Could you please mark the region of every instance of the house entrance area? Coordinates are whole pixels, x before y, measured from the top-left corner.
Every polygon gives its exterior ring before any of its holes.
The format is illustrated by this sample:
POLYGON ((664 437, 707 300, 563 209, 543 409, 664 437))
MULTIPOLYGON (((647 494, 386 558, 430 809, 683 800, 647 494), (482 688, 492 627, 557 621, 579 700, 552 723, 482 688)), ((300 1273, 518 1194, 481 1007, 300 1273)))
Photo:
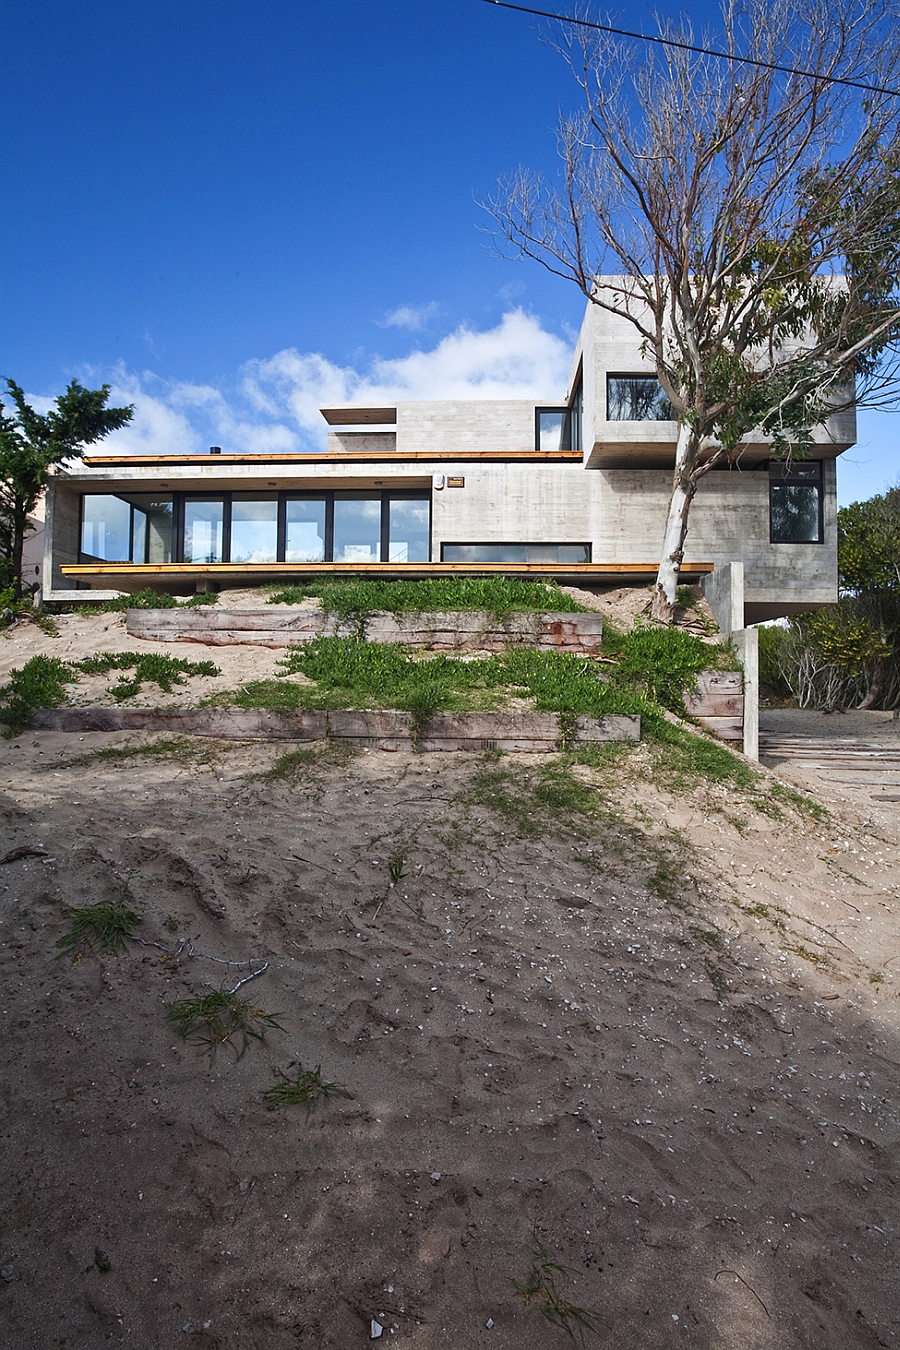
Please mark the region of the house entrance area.
POLYGON ((81 499, 79 563, 192 564, 417 563, 431 560, 431 496, 418 492, 386 491, 325 491, 317 493, 261 492, 84 494, 81 499))

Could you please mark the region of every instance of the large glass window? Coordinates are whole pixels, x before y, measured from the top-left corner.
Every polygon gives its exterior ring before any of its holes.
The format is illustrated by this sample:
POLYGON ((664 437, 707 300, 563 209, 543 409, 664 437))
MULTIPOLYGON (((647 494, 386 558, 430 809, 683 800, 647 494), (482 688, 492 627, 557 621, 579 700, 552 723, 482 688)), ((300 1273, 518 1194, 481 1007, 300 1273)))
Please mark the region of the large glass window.
POLYGON ((87 494, 82 498, 81 553, 83 561, 146 562, 169 562, 172 558, 172 495, 140 494, 87 494))
POLYGON ((301 499, 288 499, 286 503, 285 545, 285 561, 297 563, 320 562, 326 558, 326 530, 327 504, 325 499, 305 498, 301 499))
POLYGON ((770 463, 770 540, 776 543, 821 543, 823 538, 822 466, 820 461, 813 462, 770 463))
POLYGON ((360 563, 381 561, 381 498, 360 493, 334 494, 333 560, 337 562, 360 563))
POLYGON ((183 561, 187 563, 218 563, 223 561, 224 527, 224 503, 222 499, 188 499, 184 503, 184 528, 183 561))
POLYGON ((388 502, 388 562, 395 563, 428 561, 430 557, 430 501, 427 497, 418 499, 405 498, 391 498, 388 502))
POLYGON ((232 495, 230 561, 240 563, 276 561, 278 555, 278 501, 275 495, 266 496, 247 493, 236 493, 232 495))
POLYGON ((443 562, 476 563, 557 563, 572 564, 591 562, 591 544, 506 543, 455 544, 446 542, 442 547, 441 557, 443 562))
POLYGON ((673 410, 656 377, 651 375, 609 374, 607 378, 607 421, 647 421, 672 420, 673 410))
POLYGON ((131 561, 131 505, 119 496, 90 494, 83 497, 82 510, 81 551, 87 558, 105 561, 131 561))
POLYGON ((82 498, 80 537, 82 561, 153 563, 176 561, 203 565, 227 562, 241 564, 344 562, 348 563, 421 562, 430 560, 431 494, 389 490, 322 492, 318 495, 269 492, 222 492, 217 494, 89 493, 82 498))

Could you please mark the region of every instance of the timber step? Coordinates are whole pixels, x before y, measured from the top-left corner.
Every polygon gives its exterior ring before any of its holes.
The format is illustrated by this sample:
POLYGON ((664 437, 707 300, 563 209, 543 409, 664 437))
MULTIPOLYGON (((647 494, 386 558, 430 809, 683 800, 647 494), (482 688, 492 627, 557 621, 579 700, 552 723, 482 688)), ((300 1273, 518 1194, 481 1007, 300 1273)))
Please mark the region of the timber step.
MULTIPOLYGON (((238 709, 187 709, 171 711, 97 706, 38 710, 30 724, 33 729, 83 733, 94 731, 143 731, 225 739, 280 741, 312 741, 331 738, 366 748, 394 751, 489 751, 550 753, 559 750, 564 731, 556 714, 489 712, 445 713, 433 716, 417 726, 412 713, 388 710, 351 710, 276 712, 238 709)), ((623 715, 598 717, 578 716, 566 731, 566 742, 589 743, 639 741, 640 717, 623 715)))
POLYGON ((208 645, 256 645, 279 648, 312 640, 316 636, 365 637, 366 641, 435 650, 472 650, 503 651, 514 645, 594 656, 600 652, 603 627, 600 613, 515 612, 503 617, 480 611, 413 612, 396 614, 380 611, 369 613, 362 623, 355 617, 341 619, 320 609, 268 605, 257 610, 210 607, 127 611, 126 628, 130 636, 158 642, 190 642, 208 645))

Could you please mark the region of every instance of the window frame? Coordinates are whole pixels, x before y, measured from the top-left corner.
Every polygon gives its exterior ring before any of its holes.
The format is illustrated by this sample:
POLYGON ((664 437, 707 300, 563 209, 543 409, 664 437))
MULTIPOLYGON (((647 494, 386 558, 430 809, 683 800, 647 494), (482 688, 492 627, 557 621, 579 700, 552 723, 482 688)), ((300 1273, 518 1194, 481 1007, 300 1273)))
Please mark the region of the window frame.
MULTIPOLYGON (((544 566, 579 566, 592 561, 592 542, 584 541, 502 540, 478 540, 472 541, 446 540, 441 542, 441 562, 449 561, 445 558, 445 549, 450 548, 529 548, 533 547, 546 549, 577 548, 586 550, 587 557, 579 562, 570 564, 557 562, 534 563, 529 565, 537 567, 544 566)), ((468 565, 479 566, 504 565, 502 559, 497 563, 473 563, 468 565)), ((455 564, 459 560, 448 560, 455 564)))
POLYGON ((791 475, 790 466, 779 460, 768 460, 766 466, 768 475, 769 529, 769 543, 777 545, 800 546, 822 546, 825 542, 824 501, 825 496, 824 469, 824 461, 819 459, 796 460, 798 466, 806 468, 816 465, 819 472, 815 480, 811 476, 791 475), (773 514, 773 488, 780 485, 785 486, 814 486, 817 492, 818 503, 817 522, 818 537, 814 540, 802 540, 776 539, 774 535, 773 514), (782 473, 777 480, 773 478, 773 469, 786 467, 788 471, 782 473))
MULTIPOLYGON (((234 496, 277 500, 276 558, 271 562, 252 566, 313 566, 317 564, 286 564, 287 522, 287 503, 292 500, 324 501, 325 508, 324 562, 334 562, 334 503, 337 498, 366 498, 380 501, 379 543, 381 563, 387 561, 390 545, 390 503, 396 499, 428 502, 428 557, 422 561, 431 561, 433 550, 433 495, 431 489, 400 488, 286 489, 254 492, 250 487, 237 489, 217 491, 174 490, 166 494, 172 497, 172 563, 181 565, 214 566, 219 564, 184 564, 185 505, 189 502, 215 501, 223 504, 222 563, 231 563, 232 504, 234 496)), ((124 498, 120 491, 79 493, 78 556, 81 563, 97 561, 82 549, 86 497, 102 496, 124 498)), ((134 556, 134 506, 129 501, 129 555, 134 556)), ((143 566, 147 563, 149 531, 145 540, 143 566)), ((130 561, 117 559, 110 562, 130 561)))
MULTIPOLYGON (((610 381, 615 380, 630 381, 643 380, 652 380, 657 386, 662 397, 669 402, 667 397, 656 374, 648 371, 635 372, 621 371, 606 371, 606 406, 605 411, 607 423, 625 423, 631 425, 672 422, 676 420, 672 415, 666 418, 610 418, 610 381)), ((668 404, 671 412, 671 404, 668 404)))

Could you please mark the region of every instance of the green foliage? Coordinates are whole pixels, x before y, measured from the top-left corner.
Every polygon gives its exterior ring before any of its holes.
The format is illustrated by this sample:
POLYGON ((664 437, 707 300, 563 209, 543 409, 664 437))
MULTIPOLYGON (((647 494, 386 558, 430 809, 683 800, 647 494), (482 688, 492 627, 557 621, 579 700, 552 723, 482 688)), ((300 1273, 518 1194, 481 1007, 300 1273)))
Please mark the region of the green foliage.
POLYGON ((897 592, 900 588, 900 487, 896 487, 881 495, 877 495, 867 501, 854 503, 838 511, 838 555, 839 583, 842 590, 857 594, 873 591, 897 592))
POLYGON ((156 683, 163 692, 171 692, 174 686, 186 684, 185 675, 216 677, 222 672, 212 661, 191 662, 165 654, 152 652, 146 653, 125 652, 121 653, 104 653, 73 663, 73 669, 86 674, 102 674, 111 670, 134 671, 132 678, 121 676, 111 690, 113 698, 120 702, 139 693, 145 682, 156 683))
POLYGON ((641 690, 647 697, 680 714, 684 714, 683 693, 694 689, 698 673, 707 668, 733 669, 735 665, 734 655, 726 646, 709 644, 698 637, 672 628, 639 628, 622 639, 619 647, 620 657, 615 673, 616 683, 641 690))
POLYGON ((317 1065, 315 1069, 309 1070, 298 1069, 293 1078, 279 1072, 279 1081, 262 1093, 263 1101, 270 1107, 300 1105, 305 1108, 307 1121, 312 1112, 323 1101, 335 1097, 351 1098, 349 1091, 338 1082, 327 1082, 322 1078, 321 1065, 317 1065))
POLYGON ((137 913, 127 905, 124 897, 119 901, 99 903, 94 905, 70 908, 70 929, 57 941, 56 946, 76 959, 85 952, 99 951, 118 956, 125 949, 127 940, 133 936, 134 927, 140 921, 137 913))
POLYGON ((251 1039, 262 1043, 270 1029, 284 1030, 277 1021, 279 1014, 271 1014, 255 1007, 237 991, 214 991, 206 995, 178 1000, 166 1008, 166 1016, 186 1043, 199 1044, 209 1049, 211 1063, 219 1048, 227 1044, 234 1050, 238 1059, 244 1054, 251 1039))
POLYGON ((360 618, 377 611, 392 613, 483 610, 496 617, 516 612, 585 612, 585 608, 552 582, 528 581, 504 577, 488 578, 446 577, 416 581, 346 580, 326 580, 285 587, 272 594, 268 604, 296 604, 308 597, 318 597, 325 611, 341 619, 360 618))
POLYGON ((192 759, 202 763, 210 763, 221 746, 204 741, 197 741, 184 737, 172 737, 134 745, 106 747, 67 759, 52 761, 46 766, 48 770, 60 770, 95 763, 128 763, 136 758, 152 758, 184 763, 192 759))
POLYGON ((58 628, 52 617, 41 608, 35 608, 30 594, 19 595, 13 585, 0 590, 0 629, 24 620, 32 622, 49 636, 55 637, 59 636, 58 628))
POLYGON ((896 707, 900 701, 900 592, 882 591, 844 597, 838 604, 790 619, 779 649, 779 665, 784 681, 801 706, 831 709, 896 707))
POLYGON ((487 808, 501 816, 522 836, 536 838, 558 827, 560 817, 595 817, 605 812, 605 804, 596 790, 575 776, 572 767, 581 760, 580 754, 560 756, 546 761, 527 771, 509 767, 488 755, 480 762, 461 796, 462 802, 487 808))
POLYGON ((671 787, 681 787, 703 780, 731 785, 744 789, 754 787, 759 775, 723 745, 670 723, 661 717, 645 719, 643 726, 647 735, 655 744, 654 776, 671 787))
POLYGON ((64 704, 67 699, 66 684, 71 678, 70 668, 58 658, 39 655, 29 659, 22 668, 10 671, 9 682, 0 689, 0 721, 7 725, 2 735, 8 739, 18 735, 26 726, 38 708, 52 708, 64 704))
POLYGON ((577 1272, 553 1260, 546 1247, 535 1234, 524 1251, 529 1263, 527 1272, 523 1280, 510 1279, 511 1286, 523 1297, 526 1307, 535 1306, 547 1322, 565 1332, 569 1338, 584 1347, 586 1332, 599 1333, 604 1323, 600 1315, 572 1302, 559 1289, 560 1277, 572 1278, 577 1272))
MULTIPOLYGON (((534 700, 537 710, 599 716, 615 713, 639 713, 649 706, 640 692, 603 678, 604 667, 568 653, 543 653, 524 648, 467 661, 443 655, 418 658, 396 644, 376 644, 341 638, 319 637, 300 647, 291 648, 280 664, 285 674, 302 673, 317 684, 315 690, 294 685, 284 701, 292 706, 381 706, 406 710, 423 721, 441 709, 481 706, 492 691, 511 689, 534 700)), ((241 697, 275 698, 267 686, 272 682, 257 682, 266 686, 241 697)))
POLYGON ((74 379, 47 414, 39 414, 25 401, 24 390, 8 378, 5 384, 14 409, 8 416, 0 402, 0 586, 11 586, 19 593, 22 588, 22 550, 29 516, 49 482, 52 468, 77 455, 82 449, 127 424, 133 415, 132 407, 110 408, 106 406, 111 386, 105 385, 97 390, 86 389, 74 379))
POLYGON ((66 607, 68 612, 87 614, 115 613, 126 612, 131 609, 166 609, 180 607, 188 608, 217 604, 219 597, 215 592, 196 593, 185 599, 179 598, 164 592, 157 592, 150 588, 145 588, 136 592, 122 595, 110 600, 95 603, 75 604, 66 607))
POLYGON ((787 631, 783 626, 775 624, 758 628, 759 676, 760 684, 777 690, 786 689, 781 668, 782 655, 787 631))

